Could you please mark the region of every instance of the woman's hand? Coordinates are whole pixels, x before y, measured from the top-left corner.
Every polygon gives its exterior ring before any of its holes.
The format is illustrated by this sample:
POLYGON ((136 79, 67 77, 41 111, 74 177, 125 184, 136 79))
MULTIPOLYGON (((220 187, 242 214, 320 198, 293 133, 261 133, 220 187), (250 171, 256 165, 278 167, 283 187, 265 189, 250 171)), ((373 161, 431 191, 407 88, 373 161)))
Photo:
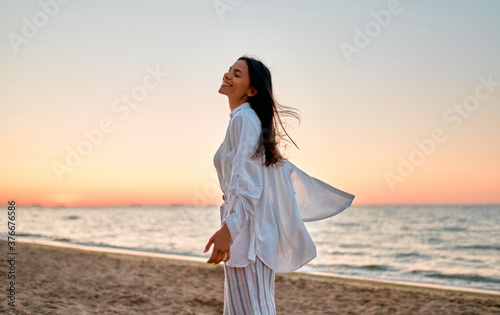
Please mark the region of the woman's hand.
POLYGON ((222 261, 226 262, 230 259, 230 254, 231 236, 229 230, 225 223, 222 228, 215 233, 210 239, 205 248, 204 252, 206 253, 210 248, 213 243, 214 245, 213 251, 210 259, 206 262, 209 263, 218 264, 222 261))

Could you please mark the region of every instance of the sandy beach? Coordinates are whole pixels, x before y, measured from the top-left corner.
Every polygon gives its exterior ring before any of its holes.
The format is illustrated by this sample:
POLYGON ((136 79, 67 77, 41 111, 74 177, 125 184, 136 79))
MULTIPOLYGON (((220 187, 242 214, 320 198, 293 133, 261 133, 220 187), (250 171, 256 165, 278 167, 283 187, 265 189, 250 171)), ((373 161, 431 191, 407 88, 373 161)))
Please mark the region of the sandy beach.
MULTIPOLYGON (((0 313, 17 314, 72 314, 221 314, 223 307, 223 267, 198 262, 63 248, 44 245, 18 242, 16 264, 16 308, 8 306, 5 293, 0 299, 0 313)), ((276 279, 276 302, 278 314, 500 314, 500 296, 416 287, 330 277, 325 277, 296 273, 278 275, 276 279)), ((3 258, 0 264, 2 284, 4 294, 8 285, 7 272, 9 263, 3 258)), ((6 241, 1 241, 3 252, 7 253, 6 241)))

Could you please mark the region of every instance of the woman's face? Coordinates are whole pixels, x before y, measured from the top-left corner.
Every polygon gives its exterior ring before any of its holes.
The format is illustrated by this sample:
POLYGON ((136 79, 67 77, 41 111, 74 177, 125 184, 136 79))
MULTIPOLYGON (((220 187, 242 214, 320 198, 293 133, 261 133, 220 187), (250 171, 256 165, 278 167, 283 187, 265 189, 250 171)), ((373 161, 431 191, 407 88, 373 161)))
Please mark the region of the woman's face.
POLYGON ((229 68, 228 72, 225 73, 223 77, 223 82, 219 89, 219 93, 226 95, 231 101, 241 103, 246 102, 248 98, 255 95, 257 91, 250 85, 250 79, 248 71, 248 66, 245 60, 238 60, 229 68))

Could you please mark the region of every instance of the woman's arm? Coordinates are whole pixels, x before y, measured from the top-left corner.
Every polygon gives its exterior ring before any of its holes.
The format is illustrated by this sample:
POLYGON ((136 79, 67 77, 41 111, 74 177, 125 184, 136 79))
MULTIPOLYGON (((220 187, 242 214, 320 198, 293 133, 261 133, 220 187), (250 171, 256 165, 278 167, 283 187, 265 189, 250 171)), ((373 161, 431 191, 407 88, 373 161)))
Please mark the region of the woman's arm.
POLYGON ((222 223, 222 228, 215 233, 207 244, 206 251, 208 251, 212 243, 214 244, 214 250, 208 262, 209 263, 218 263, 229 260, 229 249, 231 244, 231 240, 236 238, 239 234, 243 226, 253 215, 254 209, 261 196, 263 189, 263 164, 262 159, 252 159, 260 133, 260 127, 258 123, 258 119, 239 114, 234 116, 230 122, 228 138, 228 143, 230 150, 235 152, 230 162, 231 168, 224 176, 228 176, 229 181, 228 189, 226 193, 228 214, 224 219, 222 223))
POLYGON ((226 206, 228 210, 228 216, 224 218, 224 222, 227 226, 233 239, 237 237, 246 221, 253 216, 254 209, 260 198, 264 187, 263 182, 264 167, 262 158, 253 159, 252 157, 255 152, 259 140, 260 130, 260 124, 257 117, 241 114, 233 116, 229 129, 230 133, 228 139, 229 147, 236 152, 231 162, 232 166, 228 188, 226 195, 226 206))

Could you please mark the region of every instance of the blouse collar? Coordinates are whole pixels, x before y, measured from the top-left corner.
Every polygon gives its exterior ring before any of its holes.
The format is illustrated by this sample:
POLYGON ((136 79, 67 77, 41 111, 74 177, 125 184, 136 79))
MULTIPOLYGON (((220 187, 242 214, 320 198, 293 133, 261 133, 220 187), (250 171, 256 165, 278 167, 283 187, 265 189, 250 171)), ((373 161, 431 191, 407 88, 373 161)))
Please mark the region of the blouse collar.
POLYGON ((230 118, 234 117, 234 116, 239 110, 249 107, 251 107, 249 102, 246 102, 240 105, 236 108, 230 113, 230 118))

